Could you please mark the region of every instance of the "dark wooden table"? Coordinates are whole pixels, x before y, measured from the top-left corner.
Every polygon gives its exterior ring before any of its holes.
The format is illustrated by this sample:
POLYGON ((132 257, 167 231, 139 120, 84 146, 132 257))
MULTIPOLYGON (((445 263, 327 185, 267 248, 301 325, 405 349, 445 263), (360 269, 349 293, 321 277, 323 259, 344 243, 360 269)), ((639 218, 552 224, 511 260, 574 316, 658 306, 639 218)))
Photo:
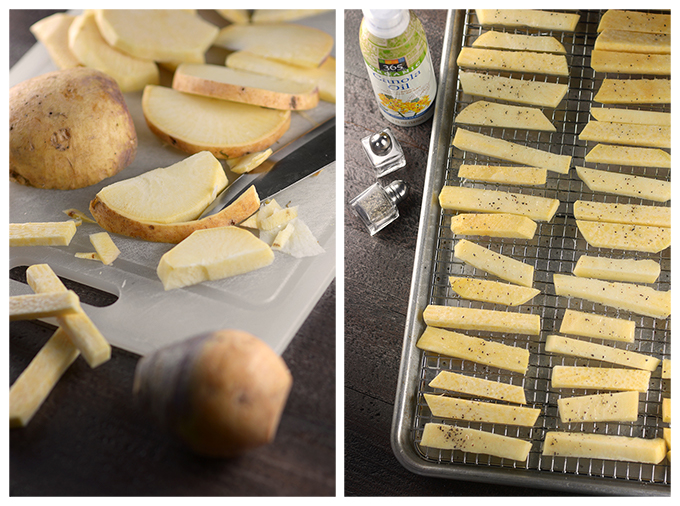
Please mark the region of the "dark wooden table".
MULTIPOLYGON (((9 430, 9 494, 13 496, 326 496, 336 494, 335 401, 335 285, 333 281, 283 354, 294 378, 294 383, 275 441, 270 445, 231 460, 210 459, 194 456, 161 435, 132 401, 132 379, 139 356, 114 348, 111 361, 93 370, 80 357, 66 372, 44 404, 26 428, 9 430)), ((53 332, 52 328, 32 322, 12 322, 9 327, 10 385, 16 379, 53 332)), ((10 68, 35 43, 29 25, 54 11, 10 10, 10 68)))
MULTIPOLYGON (((542 490, 422 477, 407 471, 394 457, 390 444, 390 434, 416 243, 432 120, 415 127, 402 128, 391 125, 380 114, 371 87, 358 42, 361 11, 345 11, 345 333, 345 493, 349 496, 383 495, 398 496, 493 495, 545 495, 551 493, 542 490), (406 167, 380 179, 386 182, 402 178, 410 187, 409 197, 399 205, 400 215, 398 220, 373 237, 349 210, 348 201, 376 181, 359 140, 385 127, 390 126, 403 147, 407 161, 406 167)), ((447 12, 438 10, 416 10, 426 32, 436 72, 438 78, 447 12)))

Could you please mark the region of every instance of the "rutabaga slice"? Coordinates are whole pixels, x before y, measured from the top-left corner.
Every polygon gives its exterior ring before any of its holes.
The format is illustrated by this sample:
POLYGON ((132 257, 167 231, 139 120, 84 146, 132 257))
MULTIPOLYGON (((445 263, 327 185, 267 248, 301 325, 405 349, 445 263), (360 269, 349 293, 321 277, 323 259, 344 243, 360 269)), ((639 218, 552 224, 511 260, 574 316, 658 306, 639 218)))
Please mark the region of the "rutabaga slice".
POLYGON ((670 168, 671 162, 670 154, 658 148, 645 148, 598 144, 584 156, 586 162, 647 167, 670 168))
POLYGON ((608 29, 614 29, 637 32, 670 34, 671 28, 671 18, 670 14, 656 13, 648 13, 636 11, 631 11, 610 9, 603 14, 598 25, 598 33, 608 29))
POLYGON ((526 349, 503 344, 438 328, 428 326, 419 339, 416 345, 419 349, 443 355, 470 361, 489 366, 520 373, 525 374, 528 367, 530 352, 526 349))
POLYGON ((451 221, 451 229, 454 234, 459 235, 467 235, 510 238, 525 239, 533 239, 537 226, 536 222, 527 217, 514 214, 502 213, 465 213, 452 216, 451 221))
POLYGON ((549 335, 546 340, 545 350, 548 352, 596 360, 642 370, 653 371, 658 367, 660 360, 654 357, 614 347, 556 335, 549 335))
POLYGON ((423 319, 428 326, 456 329, 535 335, 540 334, 540 315, 474 308, 428 305, 423 312, 423 319))
POLYGON ((600 142, 610 144, 619 144, 643 147, 649 147, 670 148, 670 127, 658 125, 647 125, 624 123, 618 123, 602 121, 589 121, 582 130, 578 138, 583 141, 589 141, 600 142))
POLYGON ((657 253, 669 247, 671 242, 671 227, 654 227, 650 226, 576 220, 577 227, 589 245, 594 247, 657 253))
POLYGON ((453 391, 480 397, 522 404, 526 404, 526 398, 524 390, 521 386, 483 379, 448 371, 442 371, 428 384, 432 388, 453 391))
POLYGON ((426 423, 423 431, 420 446, 449 450, 459 450, 466 452, 489 455, 519 461, 526 461, 532 445, 527 441, 516 438, 469 428, 458 427, 442 424, 426 423))
POLYGON ((297 20, 317 15, 325 12, 329 9, 254 9, 251 19, 251 23, 265 23, 288 22, 297 20))
POLYGON ((485 402, 428 394, 423 394, 433 416, 438 417, 480 422, 533 427, 540 413, 540 409, 512 406, 504 404, 485 402))
POLYGON ((476 9, 475 11, 480 24, 484 26, 487 25, 495 25, 513 27, 528 27, 546 30, 565 31, 574 31, 580 18, 580 14, 547 11, 530 9, 476 9))
POLYGON ((516 306, 526 303, 541 292, 537 289, 520 286, 489 280, 466 278, 449 277, 452 290, 462 298, 511 306, 516 306))
POLYGON ((574 204, 574 217, 578 220, 599 221, 604 222, 661 227, 671 227, 671 208, 666 206, 654 206, 634 204, 610 203, 577 200, 574 204))
POLYGON ((607 393, 591 395, 570 397, 562 397, 557 400, 559 417, 562 423, 599 422, 632 422, 637 421, 639 409, 639 392, 633 391, 607 393))
POLYGON ((628 30, 616 29, 605 29, 597 37, 594 44, 594 50, 626 52, 631 53, 664 54, 670 54, 671 47, 670 40, 670 34, 659 34, 636 32, 632 32, 628 30))
POLYGON ((481 100, 474 102, 467 106, 456 115, 455 122, 461 124, 489 126, 503 128, 510 128, 545 131, 556 131, 554 126, 541 110, 536 108, 503 104, 481 100))
POLYGON ((661 462, 666 455, 665 441, 661 438, 647 439, 634 437, 572 432, 558 432, 548 431, 545 436, 542 454, 563 457, 571 457, 657 464, 661 462))
POLYGON ((671 84, 670 79, 659 78, 649 79, 621 79, 605 78, 593 100, 605 104, 670 104, 671 96, 671 84))
POLYGON ((70 290, 65 292, 44 293, 13 296, 9 297, 9 317, 10 321, 26 320, 58 316, 66 314, 74 314, 80 310, 80 306, 79 299, 75 292, 70 290))
POLYGON ((173 289, 192 285, 207 281, 217 280, 246 273, 270 265, 274 259, 274 254, 268 245, 248 231, 233 226, 196 230, 186 239, 167 252, 162 256, 157 269, 157 273, 163 284, 165 290, 173 289))
POLYGON ((533 287, 534 267, 513 258, 500 254, 469 241, 462 239, 459 240, 454 248, 454 256, 477 269, 480 269, 506 281, 527 287, 533 287))
POLYGON ((10 243, 10 247, 23 246, 68 246, 76 231, 76 225, 75 221, 70 220, 64 222, 10 223, 9 227, 10 243))
POLYGON ((553 279, 556 295, 561 296, 581 298, 615 308, 655 318, 669 318, 671 310, 671 291, 657 291, 650 287, 631 283, 611 282, 588 278, 583 278, 560 274, 554 274, 553 279))
POLYGON ((509 51, 471 47, 462 47, 457 58, 457 65, 462 68, 466 68, 537 74, 545 74, 563 76, 568 76, 569 72, 566 56, 546 53, 537 53, 529 51, 509 51))
POLYGON ((555 199, 496 190, 490 190, 447 185, 442 188, 439 197, 439 202, 442 209, 459 211, 513 214, 527 217, 536 221, 551 221, 559 206, 559 200, 555 199))
POLYGON ((671 182, 648 177, 638 176, 588 168, 584 167, 576 167, 576 172, 579 177, 588 187, 592 191, 609 193, 661 202, 667 202, 671 197, 671 182))
POLYGON ((99 259, 106 265, 110 265, 121 253, 117 246, 115 244, 110 236, 107 232, 98 232, 100 233, 91 234, 89 237, 91 243, 94 247, 99 259))
POLYGON ((648 390, 651 373, 640 369, 608 368, 573 366, 563 366, 555 365, 552 370, 551 383, 552 388, 583 389, 614 391, 629 391, 644 392, 648 390))
POLYGON ((596 72, 609 73, 621 73, 651 75, 670 76, 671 60, 671 54, 645 54, 597 50, 593 49, 591 52, 591 66, 596 72))
POLYGON ((564 84, 519 79, 460 70, 459 77, 464 93, 487 98, 491 98, 528 105, 532 105, 555 108, 562 101, 568 90, 568 86, 564 84))
POLYGON ((459 168, 457 177, 470 180, 512 185, 520 185, 533 186, 544 185, 547 180, 547 169, 534 167, 510 166, 482 165, 474 165, 462 164, 459 168))
POLYGON ((565 48, 556 38, 551 36, 531 35, 520 34, 490 30, 479 35, 472 44, 473 47, 530 51, 545 53, 567 54, 565 48))
POLYGON ((41 19, 30 26, 30 30, 36 39, 43 44, 53 62, 59 69, 63 69, 75 67, 82 65, 69 48, 68 43, 68 29, 76 16, 66 13, 57 13, 41 19))
POLYGON ((543 168, 563 174, 567 174, 571 164, 571 156, 555 154, 542 150, 525 146, 464 129, 458 128, 453 140, 453 145, 463 151, 467 151, 520 164, 543 168))
POLYGON ((635 322, 631 320, 626 320, 567 309, 562 320, 559 332, 566 334, 632 343, 634 342, 635 326, 635 322))
POLYGON ((658 279, 661 269, 659 263, 650 259, 637 260, 628 258, 622 259, 617 259, 601 257, 594 257, 582 255, 578 260, 576 265, 573 270, 573 274, 580 277, 594 278, 612 281, 617 281, 641 283, 653 283, 658 279))
POLYGON ((590 109, 592 115, 597 121, 645 125, 658 125, 670 127, 670 113, 666 112, 648 111, 624 108, 604 107, 595 107, 590 109))

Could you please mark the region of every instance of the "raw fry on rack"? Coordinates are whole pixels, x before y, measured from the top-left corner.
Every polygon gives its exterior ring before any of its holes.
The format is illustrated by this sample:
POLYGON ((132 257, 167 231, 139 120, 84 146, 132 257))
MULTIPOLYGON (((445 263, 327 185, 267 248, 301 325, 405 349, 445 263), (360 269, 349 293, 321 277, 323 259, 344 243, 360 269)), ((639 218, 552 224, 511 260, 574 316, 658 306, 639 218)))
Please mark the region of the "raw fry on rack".
POLYGON ((488 126, 502 128, 509 128, 544 131, 557 131, 555 127, 540 109, 529 107, 504 104, 480 100, 472 103, 467 106, 458 113, 455 118, 455 122, 461 124, 488 126))
POLYGON ((521 439, 483 431, 469 428, 457 427, 449 425, 432 423, 426 423, 423 432, 420 444, 421 446, 441 449, 460 450, 464 452, 468 452, 489 455, 520 461, 525 461, 532 446, 530 442, 521 439))
POLYGON ((460 70, 459 77, 464 93, 485 98, 491 98, 528 105, 556 108, 568 92, 568 86, 564 84, 519 79, 460 70))
POLYGON ((429 394, 423 394, 433 416, 479 422, 493 423, 531 427, 535 425, 541 410, 534 408, 512 406, 505 404, 486 402, 429 394))
POLYGON ((654 125, 623 123, 618 123, 603 121, 591 121, 587 123, 578 136, 579 140, 599 142, 610 144, 619 144, 636 146, 641 147, 647 147, 670 148, 671 140, 670 127, 658 125, 654 125))
POLYGON ((658 279, 661 269, 659 262, 649 259, 638 260, 629 258, 617 259, 605 257, 594 257, 586 255, 581 255, 578 260, 576 265, 573 270, 573 274, 580 277, 594 278, 612 281, 616 281, 642 283, 653 283, 658 279))
POLYGON ((669 112, 665 112, 649 111, 625 108, 603 107, 592 107, 591 112, 592 116, 599 121, 618 123, 645 125, 658 125, 670 127, 671 123, 669 112))
POLYGON ((477 47, 495 49, 505 49, 527 51, 533 51, 543 53, 567 54, 565 48, 555 37, 538 35, 528 35, 490 30, 479 35, 472 44, 473 47, 477 47))
POLYGON ((11 296, 9 300, 9 317, 11 321, 34 319, 58 316, 77 313, 80 309, 79 297, 72 290, 64 292, 46 293, 11 296))
POLYGON ((656 227, 650 226, 577 220, 576 222, 579 230, 587 242, 593 247, 657 253, 669 247, 671 240, 671 227, 656 227))
POLYGON ((540 316, 532 314, 462 307, 458 307, 434 305, 428 305, 423 312, 423 319, 428 326, 456 329, 536 335, 540 334, 540 316))
POLYGON ((576 167, 576 172, 579 177, 591 191, 608 193, 660 202, 667 202, 671 197, 671 186, 670 181, 661 180, 648 177, 638 176, 588 168, 584 167, 576 167))
POLYGON ((671 28, 671 18, 670 14, 656 13, 647 13, 636 11, 631 11, 611 9, 602 14, 598 27, 598 33, 608 29, 615 29, 638 32, 670 34, 671 28))
POLYGON ((470 361, 489 366, 525 374, 527 370, 530 355, 529 350, 462 334, 455 332, 428 326, 419 339, 416 345, 419 349, 443 355, 470 361))
POLYGON ((662 403, 662 421, 665 423, 671 423, 671 401, 670 397, 666 397, 668 398, 663 398, 662 403))
POLYGON ((634 342, 635 328, 635 322, 631 320, 626 320, 567 309, 562 320, 559 332, 566 334, 610 340, 619 341, 630 343, 634 342))
POLYGON ((597 144, 594 148, 587 153, 585 157, 586 162, 647 167, 670 168, 671 161, 670 154, 658 148, 645 148, 613 145, 597 144))
POLYGON ((457 65, 462 68, 467 68, 513 72, 514 71, 535 74, 545 74, 563 76, 568 76, 569 72, 566 56, 546 53, 537 53, 529 51, 510 51, 470 47, 462 47, 457 58, 457 65))
POLYGON ((451 229, 454 234, 459 235, 467 235, 497 237, 513 238, 520 239, 532 239, 537 229, 537 224, 531 219, 525 216, 507 213, 463 213, 452 216, 451 221, 451 229))
POLYGON ((666 455, 665 441, 661 438, 648 439, 633 437, 575 432, 564 432, 548 431, 545 436, 542 454, 565 457, 575 457, 593 459, 599 459, 656 464, 660 463, 666 455))
POLYGON ((644 392, 648 391, 651 372, 637 369, 572 366, 563 366, 555 365, 552 370, 551 383, 552 388, 618 391, 629 391, 644 392))
POLYGON ((629 53, 670 54, 671 50, 670 38, 670 34, 660 34, 637 32, 631 32, 630 30, 614 29, 605 29, 596 38, 594 46, 595 50, 622 52, 629 53))
POLYGON ((593 49, 591 53, 591 66, 596 72, 609 73, 619 73, 651 75, 670 76, 671 54, 649 54, 618 52, 597 50, 593 49))
POLYGON ((535 167, 513 166, 479 165, 462 164, 459 168, 458 173, 458 178, 487 182, 514 185, 522 185, 531 186, 544 185, 547 180, 547 169, 535 167))
POLYGON ((661 227, 671 227, 671 208, 664 206, 653 206, 634 204, 610 203, 577 200, 574 204, 574 217, 578 220, 596 221, 650 226, 661 227))
POLYGON ((10 247, 21 246, 68 246, 76 231, 76 221, 70 220, 61 222, 19 223, 10 223, 9 227, 10 237, 10 247))
POLYGON ((661 374, 662 379, 671 379, 671 359, 663 359, 662 364, 662 376, 661 374))
POLYGON ((484 26, 489 25, 495 25, 513 27, 528 27, 551 31, 574 31, 580 18, 580 14, 570 13, 564 13, 531 9, 476 9, 475 11, 480 24, 484 26))
POLYGON ((671 84, 670 79, 659 78, 649 79, 621 79, 605 78, 593 100, 605 104, 670 104, 671 96, 671 84))
POLYGON ((516 306, 526 303, 540 293, 538 289, 510 284, 490 280, 460 277, 455 277, 451 276, 449 280, 452 290, 460 296, 465 299, 501 304, 508 306, 516 306))
POLYGON ((449 371, 441 371, 429 384, 430 387, 482 397, 521 404, 526 404, 526 398, 524 390, 521 386, 504 383, 465 375, 449 371))
POLYGON ((639 409, 639 392, 635 391, 608 393, 570 397, 562 397, 557 400, 559 417, 562 423, 598 422, 633 422, 637 420, 639 409))
POLYGON ((534 267, 506 255, 501 254, 461 238, 454 248, 454 256, 477 269, 487 272, 501 279, 526 287, 533 287, 534 267))

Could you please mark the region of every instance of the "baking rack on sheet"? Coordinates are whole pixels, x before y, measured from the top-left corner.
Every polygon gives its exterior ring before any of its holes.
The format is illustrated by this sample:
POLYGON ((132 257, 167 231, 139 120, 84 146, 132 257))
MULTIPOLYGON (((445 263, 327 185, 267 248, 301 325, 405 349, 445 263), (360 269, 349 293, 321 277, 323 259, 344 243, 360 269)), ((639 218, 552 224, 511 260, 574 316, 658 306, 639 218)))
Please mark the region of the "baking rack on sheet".
MULTIPOLYGON (((402 363, 393 426, 393 447, 398 458, 414 472, 444 477, 604 493, 670 494, 670 466, 667 459, 656 465, 594 459, 542 456, 542 442, 547 431, 558 430, 650 438, 662 436, 661 398, 670 396, 670 380, 661 380, 661 367, 652 373, 648 391, 641 394, 637 422, 560 423, 556 400, 562 396, 596 393, 592 390, 552 389, 550 383, 553 365, 617 367, 607 363, 545 352, 546 336, 557 333, 566 308, 636 321, 635 343, 606 344, 663 358, 670 358, 670 320, 641 316, 579 299, 556 296, 552 281, 553 273, 571 274, 580 255, 643 259, 648 257, 660 263, 662 273, 652 287, 659 290, 670 290, 670 248, 656 254, 589 247, 577 228, 572 206, 576 200, 662 205, 639 199, 593 192, 578 178, 573 167, 582 166, 670 181, 670 169, 592 164, 584 161, 585 155, 596 143, 578 140, 578 134, 589 120, 591 108, 602 106, 593 99, 604 77, 632 78, 641 76, 604 75, 590 68, 590 57, 602 11, 581 11, 576 32, 539 32, 556 38, 565 46, 569 68, 568 78, 483 71, 488 74, 568 84, 568 93, 556 109, 541 108, 557 129, 554 133, 464 125, 465 129, 558 154, 572 156, 571 170, 565 175, 549 171, 546 185, 532 187, 482 183, 461 179, 456 175, 461 164, 510 165, 494 159, 459 150, 452 145, 457 125, 450 120, 477 98, 463 93, 455 63, 456 47, 445 48, 442 67, 442 89, 438 98, 448 102, 439 106, 433 130, 430 173, 426 185, 402 363), (454 258, 456 238, 449 227, 455 211, 440 210, 435 198, 443 184, 499 190, 559 199, 561 205, 551 222, 539 222, 533 240, 474 237, 472 241, 535 267, 534 285, 541 293, 526 304, 515 307, 465 300, 453 293, 448 276, 497 279, 454 258), (513 311, 541 316, 540 336, 466 331, 466 333, 530 350, 529 366, 525 375, 412 348, 424 329, 421 314, 427 304, 513 311), (440 371, 450 371, 524 387, 528 407, 541 409, 533 428, 445 419, 432 416, 423 394, 445 392, 428 386, 440 371), (427 422, 446 423, 519 438, 533 443, 527 460, 523 462, 454 450, 441 450, 419 446, 424 426, 427 422), (442 148, 442 138, 449 143, 442 148)), ((445 44, 467 47, 488 28, 479 25, 474 10, 457 11, 462 20, 449 16, 448 29, 452 31, 445 44)), ((645 110, 670 112, 670 105, 638 106, 645 110)), ((535 30, 493 28, 497 30, 528 34, 540 33, 535 30)))

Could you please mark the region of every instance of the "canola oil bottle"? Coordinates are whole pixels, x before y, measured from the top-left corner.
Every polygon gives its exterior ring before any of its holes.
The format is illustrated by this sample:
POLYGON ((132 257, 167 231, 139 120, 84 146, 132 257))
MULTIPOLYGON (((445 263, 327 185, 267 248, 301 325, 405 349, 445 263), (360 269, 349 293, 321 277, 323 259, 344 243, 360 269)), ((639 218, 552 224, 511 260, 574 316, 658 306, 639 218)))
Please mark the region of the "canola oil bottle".
POLYGON ((362 53, 381 113, 390 122, 399 126, 414 126, 422 123, 431 117, 434 111, 433 105, 436 96, 437 84, 425 33, 420 21, 412 11, 403 9, 388 9, 384 10, 363 10, 364 17, 360 29, 360 44, 362 53))

